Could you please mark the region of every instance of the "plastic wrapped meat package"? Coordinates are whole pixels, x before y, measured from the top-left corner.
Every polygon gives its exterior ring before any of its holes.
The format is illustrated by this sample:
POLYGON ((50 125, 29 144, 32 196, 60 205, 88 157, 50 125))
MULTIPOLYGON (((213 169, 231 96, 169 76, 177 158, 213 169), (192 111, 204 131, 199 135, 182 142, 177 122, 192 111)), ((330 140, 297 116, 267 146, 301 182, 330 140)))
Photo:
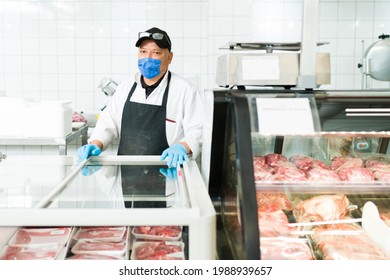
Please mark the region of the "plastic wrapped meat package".
POLYGON ((180 241, 148 241, 146 242, 134 242, 132 248, 131 260, 185 260, 184 251, 184 243, 180 241))
POLYGON ((85 239, 98 241, 115 242, 120 242, 125 234, 126 231, 126 227, 122 226, 116 227, 112 227, 108 226, 106 227, 80 227, 75 234, 73 238, 76 240, 85 239))
POLYGON ((22 247, 30 246, 34 246, 44 244, 66 244, 69 240, 71 235, 72 229, 71 227, 58 227, 54 228, 22 228, 17 231, 9 241, 9 245, 16 246, 24 246, 22 247))
POLYGON ((313 260, 312 250, 308 244, 308 240, 301 238, 260 238, 260 252, 262 260, 313 260))
POLYGON ((136 239, 141 239, 160 240, 173 241, 177 241, 181 239, 182 233, 182 227, 178 226, 137 226, 133 227, 132 233, 136 239))
POLYGON ((62 249, 63 248, 63 244, 46 244, 48 245, 34 246, 27 247, 13 246, 9 245, 4 247, 0 253, 0 260, 55 260, 62 249))
POLYGON ((369 237, 358 224, 332 224, 330 225, 320 226, 313 229, 313 233, 311 237, 315 246, 317 254, 319 254, 319 258, 327 260, 390 260, 390 257, 372 241, 369 237))
POLYGON ((1 255, 0 259, 13 260, 52 260, 60 257, 66 250, 72 235, 72 227, 63 227, 49 228, 43 227, 41 228, 24 228, 18 229, 9 241, 7 246, 4 247, 0 254, 1 255))
POLYGON ((128 259, 129 245, 129 238, 130 232, 127 227, 81 227, 75 235, 76 243, 71 247, 71 252, 75 256, 70 256, 66 259, 128 259))

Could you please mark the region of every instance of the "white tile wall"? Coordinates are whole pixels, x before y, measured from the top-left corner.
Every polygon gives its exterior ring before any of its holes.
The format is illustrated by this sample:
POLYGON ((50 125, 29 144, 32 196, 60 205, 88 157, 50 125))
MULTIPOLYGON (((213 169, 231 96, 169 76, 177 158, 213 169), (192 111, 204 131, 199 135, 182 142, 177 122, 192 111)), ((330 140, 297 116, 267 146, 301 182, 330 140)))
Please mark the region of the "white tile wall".
MULTIPOLYGON (((37 99, 60 99, 71 100, 73 108, 94 115, 104 106, 106 99, 97 87, 102 77, 110 77, 119 82, 137 71, 135 42, 138 32, 153 26, 158 26, 168 31, 173 42, 174 60, 170 69, 187 77, 196 82, 201 90, 215 87, 214 79, 216 58, 225 51, 217 49, 229 41, 301 41, 302 0, 146 0, 142 1, 110 0, 1 0, 0 5, 0 92, 5 91, 7 96, 37 99)), ((318 41, 331 43, 318 48, 331 53, 332 84, 325 88, 361 88, 361 75, 357 65, 360 61, 363 49, 378 40, 377 36, 383 33, 390 34, 390 0, 320 0, 318 41)), ((389 88, 389 83, 373 81, 371 86, 389 88)))

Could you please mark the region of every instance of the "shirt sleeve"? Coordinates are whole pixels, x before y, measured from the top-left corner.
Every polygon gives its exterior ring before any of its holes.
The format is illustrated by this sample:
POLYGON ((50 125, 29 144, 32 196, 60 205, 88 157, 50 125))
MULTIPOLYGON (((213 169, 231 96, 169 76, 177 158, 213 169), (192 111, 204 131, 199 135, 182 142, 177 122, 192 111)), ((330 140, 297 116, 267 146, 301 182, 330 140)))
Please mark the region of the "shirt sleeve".
POLYGON ((175 74, 172 78, 172 86, 169 93, 167 113, 168 118, 172 115, 175 122, 176 122, 176 126, 173 130, 168 130, 167 137, 169 145, 180 142, 186 142, 191 149, 193 158, 196 158, 200 153, 202 141, 202 137, 204 117, 204 105, 202 96, 196 86, 182 77, 175 74))

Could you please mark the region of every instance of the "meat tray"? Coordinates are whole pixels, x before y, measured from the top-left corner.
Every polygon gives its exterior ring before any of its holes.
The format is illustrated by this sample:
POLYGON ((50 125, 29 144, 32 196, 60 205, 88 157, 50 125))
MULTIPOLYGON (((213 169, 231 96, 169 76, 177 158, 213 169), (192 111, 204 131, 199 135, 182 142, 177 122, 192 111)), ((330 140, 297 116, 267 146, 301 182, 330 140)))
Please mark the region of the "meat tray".
POLYGON ((144 242, 134 242, 132 248, 131 256, 131 260, 185 260, 184 251, 184 246, 185 246, 184 242, 178 241, 148 241, 144 242))
POLYGON ((170 241, 177 241, 181 239, 182 235, 182 227, 178 226, 135 226, 132 230, 132 235, 137 239, 153 240, 170 241))

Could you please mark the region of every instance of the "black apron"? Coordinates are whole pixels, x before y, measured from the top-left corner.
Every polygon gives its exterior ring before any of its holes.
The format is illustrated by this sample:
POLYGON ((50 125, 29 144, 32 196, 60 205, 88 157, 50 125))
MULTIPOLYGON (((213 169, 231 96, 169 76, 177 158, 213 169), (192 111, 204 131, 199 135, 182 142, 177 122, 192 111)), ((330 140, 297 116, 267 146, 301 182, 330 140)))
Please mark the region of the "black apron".
MULTIPOLYGON (((165 149, 169 147, 166 137, 165 121, 166 119, 166 111, 171 73, 168 71, 168 79, 161 106, 132 102, 130 100, 137 86, 136 81, 132 86, 124 106, 122 117, 120 139, 118 151, 118 155, 160 155, 165 149)), ((159 170, 161 166, 121 165, 122 183, 123 195, 137 195, 158 196, 165 195, 165 181, 159 170)), ((144 203, 137 207, 147 207, 144 203)))

